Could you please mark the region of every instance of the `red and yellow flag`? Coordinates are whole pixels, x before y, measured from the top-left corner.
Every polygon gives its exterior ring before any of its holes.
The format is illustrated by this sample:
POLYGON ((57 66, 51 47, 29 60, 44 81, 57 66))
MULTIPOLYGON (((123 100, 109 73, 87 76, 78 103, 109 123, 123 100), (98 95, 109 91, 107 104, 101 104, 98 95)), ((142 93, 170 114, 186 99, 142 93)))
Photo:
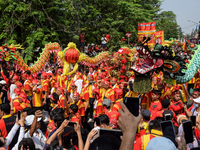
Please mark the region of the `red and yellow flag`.
POLYGON ((162 45, 164 41, 164 30, 160 30, 162 31, 156 31, 156 43, 161 44, 162 45))
POLYGON ((154 48, 156 36, 156 22, 150 22, 146 23, 139 23, 138 26, 138 42, 142 41, 145 36, 151 37, 151 39, 148 43, 150 49, 152 50, 154 48))

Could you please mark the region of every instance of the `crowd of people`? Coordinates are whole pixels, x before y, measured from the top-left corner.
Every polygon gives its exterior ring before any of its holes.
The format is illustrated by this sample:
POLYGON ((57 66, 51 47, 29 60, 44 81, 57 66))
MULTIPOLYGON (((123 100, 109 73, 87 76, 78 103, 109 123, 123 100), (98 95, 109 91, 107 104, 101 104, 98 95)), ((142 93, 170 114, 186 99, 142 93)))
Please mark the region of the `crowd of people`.
POLYGON ((97 55, 98 55, 98 53, 102 52, 107 50, 107 43, 111 42, 110 41, 111 36, 108 34, 104 35, 106 34, 103 34, 100 41, 101 41, 101 44, 100 45, 92 43, 93 44, 89 44, 85 43, 85 34, 83 31, 80 35, 79 40, 80 38, 80 51, 85 53, 86 54, 91 57, 93 57, 97 55))
MULTIPOLYGON (((134 91, 132 87, 135 77, 133 72, 130 77, 123 78, 123 80, 110 76, 109 64, 103 63, 95 67, 80 66, 76 72, 68 76, 62 74, 62 68, 54 65, 48 65, 41 74, 36 75, 32 75, 30 71, 22 73, 13 65, 6 62, 1 62, 0 66, 1 74, 0 79, 0 123, 0 149, 13 149, 48 150, 57 149, 80 150, 135 150, 174 149, 185 150, 199 147, 200 137, 200 124, 199 120, 200 112, 200 77, 198 72, 190 82, 183 84, 169 84, 164 81, 163 72, 155 73, 151 74, 152 79, 151 90, 149 93, 141 94, 134 91), (196 116, 196 124, 193 128, 194 138, 194 142, 186 145, 182 125, 184 121, 190 120, 190 116, 196 116), (176 134, 177 138, 173 139, 164 136, 160 123, 166 119, 166 113, 173 123, 173 128, 176 134), (134 116, 123 102, 123 97, 133 97, 139 99, 139 116, 134 116), (122 133, 122 136, 113 136, 112 131, 122 133), (104 134, 103 135, 103 131, 108 131, 104 134)), ((168 136, 174 132, 169 131, 168 136)))

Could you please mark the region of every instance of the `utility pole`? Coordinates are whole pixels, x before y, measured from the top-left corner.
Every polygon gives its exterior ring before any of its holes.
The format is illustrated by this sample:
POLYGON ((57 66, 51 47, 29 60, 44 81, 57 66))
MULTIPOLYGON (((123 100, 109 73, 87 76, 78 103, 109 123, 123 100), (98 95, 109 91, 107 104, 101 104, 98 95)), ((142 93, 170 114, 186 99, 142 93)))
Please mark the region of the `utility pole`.
POLYGON ((200 22, 199 20, 199 24, 198 33, 198 43, 196 44, 199 44, 200 42, 200 22))

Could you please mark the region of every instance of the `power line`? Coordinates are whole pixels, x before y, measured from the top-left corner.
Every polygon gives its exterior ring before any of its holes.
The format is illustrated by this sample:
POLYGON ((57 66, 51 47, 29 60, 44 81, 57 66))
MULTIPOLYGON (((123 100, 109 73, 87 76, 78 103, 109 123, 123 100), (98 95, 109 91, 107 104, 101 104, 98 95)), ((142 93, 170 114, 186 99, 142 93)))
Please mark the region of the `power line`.
POLYGON ((198 24, 200 23, 195 23, 195 24, 185 27, 184 27, 181 29, 187 28, 193 26, 197 24, 198 24))

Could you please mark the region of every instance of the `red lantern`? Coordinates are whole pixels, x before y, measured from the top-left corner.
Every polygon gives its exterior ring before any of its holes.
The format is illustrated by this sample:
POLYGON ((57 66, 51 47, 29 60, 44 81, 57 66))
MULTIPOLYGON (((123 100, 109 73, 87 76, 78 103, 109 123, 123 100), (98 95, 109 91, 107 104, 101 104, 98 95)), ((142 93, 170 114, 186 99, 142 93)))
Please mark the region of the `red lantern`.
POLYGON ((76 49, 72 48, 69 48, 65 53, 65 60, 69 63, 76 63, 78 61, 79 57, 79 53, 76 49))

